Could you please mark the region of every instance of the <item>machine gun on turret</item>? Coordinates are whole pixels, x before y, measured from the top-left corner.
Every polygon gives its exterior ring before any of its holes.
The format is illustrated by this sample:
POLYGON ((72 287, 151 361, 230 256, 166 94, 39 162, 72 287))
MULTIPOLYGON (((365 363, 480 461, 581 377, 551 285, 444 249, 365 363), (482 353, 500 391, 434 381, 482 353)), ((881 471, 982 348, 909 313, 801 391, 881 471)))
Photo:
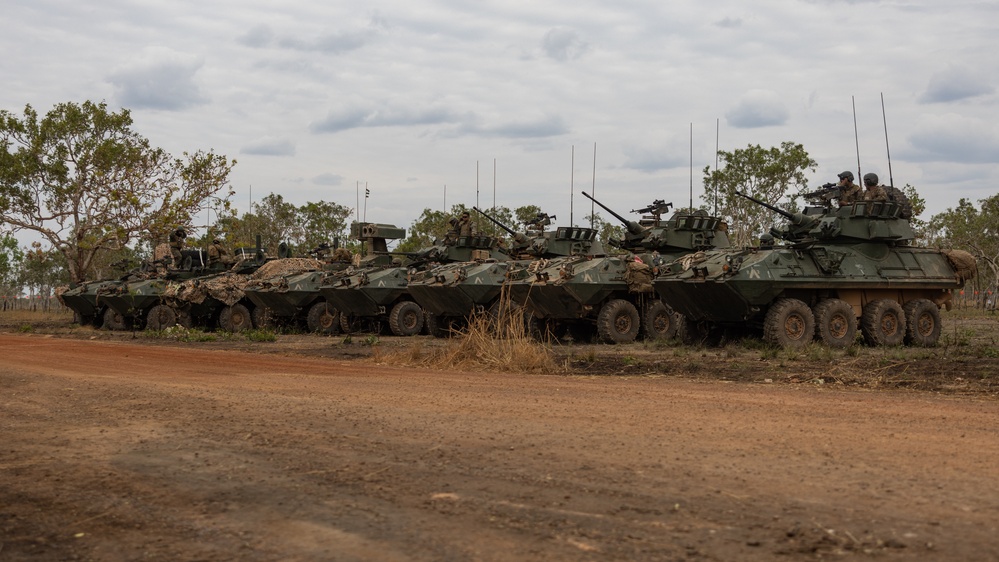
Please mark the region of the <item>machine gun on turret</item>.
POLYGON ((651 205, 643 208, 630 211, 633 213, 638 213, 644 215, 651 215, 651 218, 657 222, 664 213, 668 212, 673 205, 673 203, 668 203, 660 199, 658 200, 654 200, 651 205))
POLYGON ((819 190, 803 194, 803 196, 808 202, 828 208, 832 206, 832 201, 837 200, 842 196, 842 186, 832 183, 826 183, 821 186, 819 190))
POLYGON ((526 230, 535 230, 539 232, 544 232, 545 227, 551 225, 553 220, 557 220, 557 217, 540 211, 535 217, 525 222, 526 230))

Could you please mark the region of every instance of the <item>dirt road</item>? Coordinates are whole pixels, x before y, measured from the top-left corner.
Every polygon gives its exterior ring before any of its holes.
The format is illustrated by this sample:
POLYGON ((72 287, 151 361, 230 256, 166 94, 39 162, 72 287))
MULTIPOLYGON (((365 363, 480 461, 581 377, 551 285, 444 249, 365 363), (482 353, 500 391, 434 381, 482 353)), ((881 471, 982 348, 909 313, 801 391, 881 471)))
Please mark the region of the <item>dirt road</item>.
POLYGON ((0 560, 810 560, 824 558, 957 561, 999 559, 999 402, 919 393, 835 390, 821 387, 684 381, 669 377, 581 377, 412 371, 371 363, 0 334, 0 560))

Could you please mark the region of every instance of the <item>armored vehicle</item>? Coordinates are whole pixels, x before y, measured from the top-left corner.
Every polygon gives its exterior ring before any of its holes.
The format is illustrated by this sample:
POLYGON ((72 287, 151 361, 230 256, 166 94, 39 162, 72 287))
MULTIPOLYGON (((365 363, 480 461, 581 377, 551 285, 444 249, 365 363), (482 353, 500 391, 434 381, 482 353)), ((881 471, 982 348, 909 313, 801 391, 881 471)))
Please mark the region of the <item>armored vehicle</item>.
MULTIPOLYGON (((390 266, 381 265, 347 271, 319 289, 322 294, 341 314, 341 329, 346 332, 355 331, 365 328, 374 329, 388 327, 392 334, 403 336, 412 336, 421 332, 425 324, 424 311, 408 291, 409 280, 416 274, 437 264, 483 260, 503 255, 498 252, 499 240, 489 236, 449 236, 430 247, 406 256, 404 262, 402 258, 395 258, 390 266)), ((370 225, 374 227, 385 225, 370 225)))
MULTIPOLYGON (((138 267, 124 274, 114 278, 90 281, 72 285, 59 296, 62 303, 74 312, 74 322, 81 325, 91 325, 98 328, 106 326, 110 329, 124 329, 126 325, 126 319, 110 307, 99 297, 111 287, 119 286, 130 281, 148 276, 147 267, 138 267)), ((123 261, 112 265, 117 269, 122 270, 128 269, 128 264, 123 261)))
POLYGON ((659 200, 644 208, 631 211, 641 214, 641 221, 629 221, 583 192, 588 197, 624 224, 627 230, 623 239, 609 242, 623 252, 615 256, 595 252, 532 262, 526 267, 510 271, 510 294, 515 302, 523 303, 545 330, 558 336, 565 328, 574 339, 589 339, 594 333, 606 343, 624 343, 632 341, 640 334, 649 339, 670 338, 676 333, 680 318, 655 295, 652 283, 655 268, 669 260, 692 251, 728 246, 727 224, 701 211, 675 212, 667 221, 661 218, 672 205, 659 200))
POLYGON ((945 251, 909 246, 915 235, 908 221, 900 216, 902 205, 895 201, 861 201, 833 209, 828 202, 809 194, 810 205, 802 213, 790 213, 739 193, 783 216, 789 224, 771 230, 759 247, 701 252, 688 255, 664 267, 653 285, 661 297, 687 318, 690 338, 714 338, 721 329, 748 326, 774 344, 798 349, 816 338, 833 348, 852 345, 859 327, 865 341, 872 345, 934 345, 941 332, 940 307, 949 306, 952 290, 959 288, 976 273, 974 258, 963 251, 945 251))
POLYGON ((224 329, 236 331, 250 328, 250 313, 246 306, 237 303, 242 297, 242 292, 233 289, 243 283, 242 278, 254 271, 266 261, 258 242, 257 250, 239 249, 231 260, 209 261, 207 252, 199 249, 182 251, 181 267, 176 269, 152 268, 147 275, 121 284, 105 286, 99 292, 99 298, 124 321, 119 324, 105 326, 111 329, 147 328, 156 330, 179 324, 188 328, 194 325, 213 326, 216 322, 224 329), (239 294, 234 302, 221 302, 231 299, 234 294, 239 294))
POLYGON ((526 224, 525 233, 517 232, 480 209, 472 208, 510 234, 513 242, 508 248, 500 248, 501 256, 464 262, 446 264, 415 274, 409 284, 409 292, 427 314, 427 331, 438 337, 447 335, 464 324, 470 316, 476 313, 489 313, 493 319, 499 320, 503 314, 503 289, 507 282, 507 271, 511 264, 521 262, 525 266, 534 260, 581 254, 603 254, 603 249, 595 238, 596 232, 591 229, 563 228, 546 232, 545 228, 555 218, 541 212, 526 224))
POLYGON ((387 253, 387 240, 403 237, 405 231, 394 226, 354 222, 351 226, 351 237, 362 242, 367 254, 354 266, 349 252, 343 248, 334 248, 331 255, 325 255, 320 247, 310 253, 322 260, 313 268, 280 274, 272 278, 253 281, 245 289, 246 296, 256 305, 254 312, 254 323, 259 326, 271 323, 287 323, 303 319, 309 331, 329 335, 338 333, 340 325, 339 311, 327 302, 319 289, 323 285, 331 282, 352 267, 361 268, 391 265, 392 256, 387 253))

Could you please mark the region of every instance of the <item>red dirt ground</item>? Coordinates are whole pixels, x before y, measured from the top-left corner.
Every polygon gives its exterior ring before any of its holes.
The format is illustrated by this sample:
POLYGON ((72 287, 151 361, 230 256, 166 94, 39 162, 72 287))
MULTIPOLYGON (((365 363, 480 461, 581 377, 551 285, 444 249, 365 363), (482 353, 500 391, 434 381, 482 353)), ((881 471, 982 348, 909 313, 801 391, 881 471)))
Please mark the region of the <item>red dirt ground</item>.
MULTIPOLYGON (((823 384, 763 384, 687 378, 645 372, 640 375, 540 375, 427 371, 337 359, 32 335, 0 334, 0 560, 780 560, 849 559, 966 561, 999 559, 999 404, 992 394, 944 394, 823 384)), ((796 363, 770 368, 792 381, 796 363)), ((675 359, 689 365, 709 359, 692 352, 675 359)), ((975 363, 976 373, 995 368, 994 360, 975 363)))

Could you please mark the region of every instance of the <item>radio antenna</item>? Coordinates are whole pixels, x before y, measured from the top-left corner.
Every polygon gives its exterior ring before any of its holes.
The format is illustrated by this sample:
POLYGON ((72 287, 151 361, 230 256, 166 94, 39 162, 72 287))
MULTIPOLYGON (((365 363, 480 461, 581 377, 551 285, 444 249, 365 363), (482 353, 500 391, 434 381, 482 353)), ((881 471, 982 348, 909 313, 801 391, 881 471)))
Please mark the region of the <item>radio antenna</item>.
POLYGON ((890 151, 888 137, 888 131, 885 112, 884 100, 883 91, 881 94, 881 100, 883 119, 885 132, 886 150, 888 160, 889 180, 889 185, 894 188, 891 164, 890 151))
POLYGON ((856 112, 855 105, 855 97, 851 96, 852 103, 853 107, 853 117, 855 132, 855 139, 857 158, 858 171, 857 180, 861 181, 862 176, 861 171, 860 157, 859 144, 859 136, 857 126, 856 112))

